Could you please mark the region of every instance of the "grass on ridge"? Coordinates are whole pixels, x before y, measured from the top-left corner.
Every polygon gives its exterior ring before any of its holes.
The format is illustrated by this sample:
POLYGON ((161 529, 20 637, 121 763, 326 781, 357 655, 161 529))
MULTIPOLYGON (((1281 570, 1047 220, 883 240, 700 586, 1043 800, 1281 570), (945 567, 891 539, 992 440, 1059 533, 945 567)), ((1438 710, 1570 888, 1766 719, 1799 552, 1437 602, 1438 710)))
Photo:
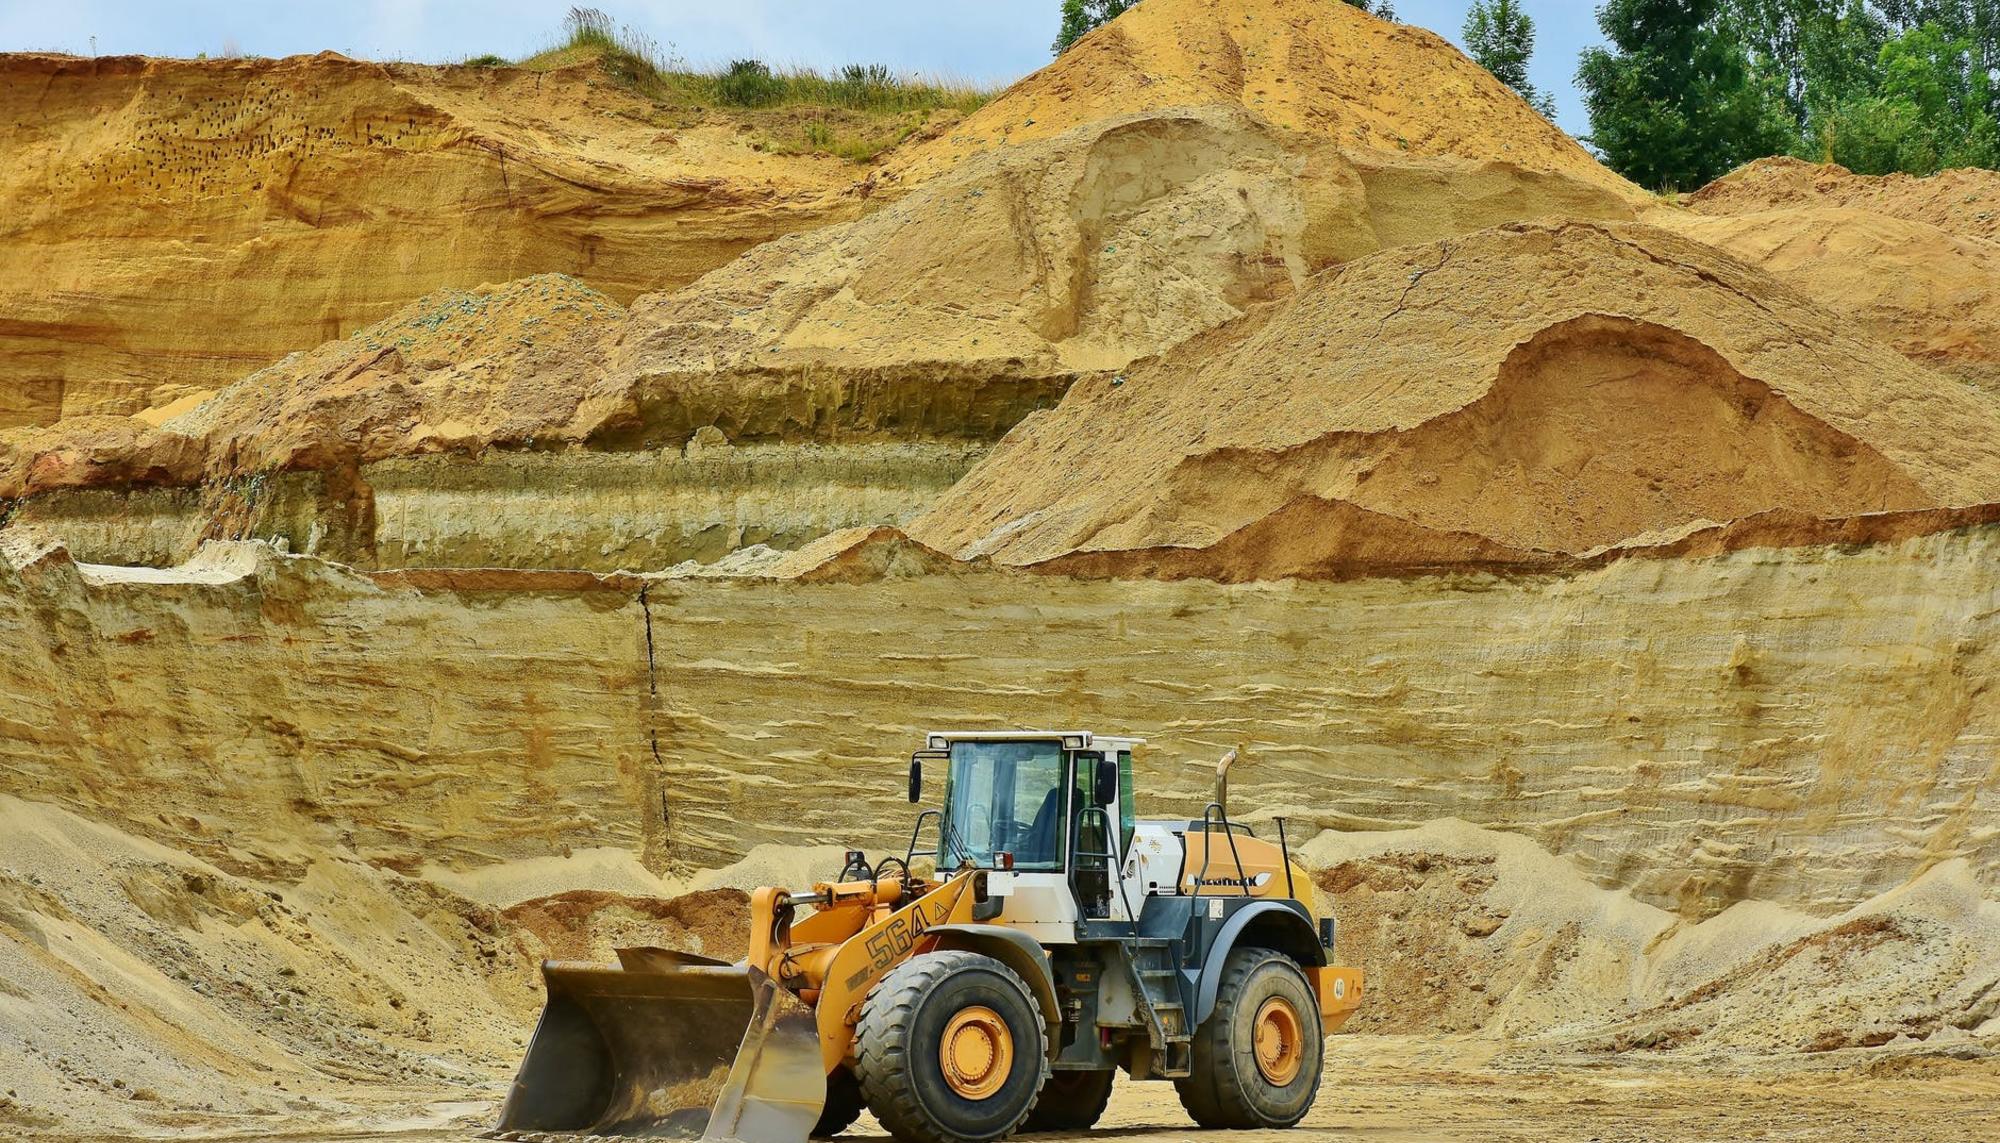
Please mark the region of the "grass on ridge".
MULTIPOLYGON (((530 70, 550 70, 594 62, 618 85, 656 102, 679 107, 710 107, 770 113, 754 117, 768 149, 782 153, 822 153, 865 162, 920 129, 934 112, 970 113, 984 104, 994 93, 963 81, 942 77, 895 74, 883 65, 849 65, 832 74, 802 67, 775 69, 758 60, 736 60, 724 68, 700 70, 631 27, 615 28, 609 16, 596 8, 572 7, 559 42, 515 65, 530 70)), ((506 62, 492 56, 466 61, 469 66, 503 66, 506 62)))

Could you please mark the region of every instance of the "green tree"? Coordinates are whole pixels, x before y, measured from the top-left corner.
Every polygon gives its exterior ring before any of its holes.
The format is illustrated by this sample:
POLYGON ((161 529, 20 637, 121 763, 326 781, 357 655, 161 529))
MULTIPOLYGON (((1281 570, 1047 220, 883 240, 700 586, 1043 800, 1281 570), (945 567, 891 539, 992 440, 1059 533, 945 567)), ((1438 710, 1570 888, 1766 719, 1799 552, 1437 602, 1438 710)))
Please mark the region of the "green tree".
POLYGON ((1391 0, 1345 0, 1350 5, 1369 12, 1384 20, 1395 20, 1395 11, 1391 0))
POLYGON ((1611 46, 1586 50, 1577 76, 1592 123, 1589 139, 1613 168, 1642 185, 1671 190, 1697 187, 1749 160, 1789 150, 1798 138, 1779 84, 1753 70, 1746 46, 1719 17, 1721 0, 1607 0, 1598 10, 1598 22, 1611 46))
POLYGON ((1115 18, 1139 0, 1063 0, 1061 8, 1061 23, 1057 37, 1052 46, 1053 52, 1059 55, 1088 32, 1115 18))
POLYGON ((1546 117, 1553 117, 1553 99, 1537 90, 1528 75, 1528 64, 1534 50, 1535 24, 1515 0, 1473 0, 1461 31, 1469 54, 1498 79, 1514 90, 1546 117))
POLYGON ((1782 88, 1799 137, 1794 152, 1811 160, 1835 162, 1860 173, 1906 172, 1924 175, 1952 165, 1994 165, 2000 146, 1992 141, 2000 108, 1996 101, 1994 38, 2000 23, 1999 0, 1726 0, 1725 19, 1747 46, 1754 70, 1782 88))

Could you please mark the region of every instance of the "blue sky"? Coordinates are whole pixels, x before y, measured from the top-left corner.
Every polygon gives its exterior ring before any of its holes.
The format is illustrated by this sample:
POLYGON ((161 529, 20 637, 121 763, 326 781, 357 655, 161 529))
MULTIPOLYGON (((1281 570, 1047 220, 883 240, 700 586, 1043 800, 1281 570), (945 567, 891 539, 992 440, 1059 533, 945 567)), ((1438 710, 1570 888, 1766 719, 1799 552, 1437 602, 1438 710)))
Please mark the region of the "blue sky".
MULTIPOLYGON (((0 0, 0 50, 57 49, 80 53, 96 52, 186 56, 233 47, 245 53, 275 56, 331 49, 359 57, 442 62, 488 53, 517 58, 548 44, 568 7, 568 0, 345 0, 338 2, 179 0, 0 0)), ((595 0, 595 5, 700 64, 751 55, 771 62, 829 66, 852 62, 883 62, 899 70, 944 72, 980 81, 1008 81, 1045 64, 1057 22, 1058 0, 595 0)), ((1572 82, 1579 51, 1599 40, 1591 0, 1522 0, 1539 29, 1532 77, 1557 98, 1559 123, 1576 135, 1588 126, 1572 82)), ((1395 0, 1399 18, 1456 39, 1468 0, 1395 0)))

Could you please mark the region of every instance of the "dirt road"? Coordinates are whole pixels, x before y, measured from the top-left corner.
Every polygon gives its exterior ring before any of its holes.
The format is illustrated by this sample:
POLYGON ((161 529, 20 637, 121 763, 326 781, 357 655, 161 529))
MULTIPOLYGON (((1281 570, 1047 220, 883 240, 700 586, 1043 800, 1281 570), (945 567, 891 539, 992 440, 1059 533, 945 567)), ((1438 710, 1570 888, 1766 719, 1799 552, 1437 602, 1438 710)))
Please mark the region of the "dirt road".
MULTIPOLYGON (((1901 1055, 1890 1049, 1761 1060, 1673 1055, 1642 1060, 1636 1052, 1605 1059, 1545 1056, 1471 1039, 1345 1036, 1332 1040, 1326 1079, 1316 1108, 1297 1132, 1233 1134, 1232 1143, 1353 1139, 1387 1143, 1499 1140, 1691 1143, 1731 1143, 1748 1140, 1818 1143, 1989 1143, 2000 1138, 2000 1057, 1968 1060, 1901 1055)), ((378 1110, 325 1125, 214 1120, 187 1124, 179 1139, 271 1139, 307 1143, 431 1143, 472 1139, 491 1118, 490 1091, 449 1099, 416 1091, 381 1091, 347 1097, 378 1110)), ((1171 1085, 1121 1083, 1094 1139, 1158 1143, 1201 1135, 1182 1114, 1171 1085)), ((884 1140, 873 1120, 865 1117, 845 1139, 884 1140)), ((121 1136, 71 1135, 77 1143, 110 1143, 121 1136)), ((1054 1143, 1079 1136, 1042 1136, 1054 1143)))

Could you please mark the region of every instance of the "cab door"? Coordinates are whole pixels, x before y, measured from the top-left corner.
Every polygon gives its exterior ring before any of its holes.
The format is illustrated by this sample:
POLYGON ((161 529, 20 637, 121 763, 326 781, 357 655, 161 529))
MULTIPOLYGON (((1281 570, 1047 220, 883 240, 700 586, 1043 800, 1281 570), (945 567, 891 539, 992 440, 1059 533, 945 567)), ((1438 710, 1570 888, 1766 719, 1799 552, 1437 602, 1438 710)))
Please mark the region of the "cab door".
POLYGON ((1130 920, 1130 914, 1119 885, 1119 869, 1123 856, 1125 837, 1121 825, 1121 802, 1123 794, 1116 766, 1130 756, 1108 762, 1103 752, 1074 753, 1070 784, 1069 852, 1072 856, 1070 879, 1080 917, 1086 920, 1130 920))

